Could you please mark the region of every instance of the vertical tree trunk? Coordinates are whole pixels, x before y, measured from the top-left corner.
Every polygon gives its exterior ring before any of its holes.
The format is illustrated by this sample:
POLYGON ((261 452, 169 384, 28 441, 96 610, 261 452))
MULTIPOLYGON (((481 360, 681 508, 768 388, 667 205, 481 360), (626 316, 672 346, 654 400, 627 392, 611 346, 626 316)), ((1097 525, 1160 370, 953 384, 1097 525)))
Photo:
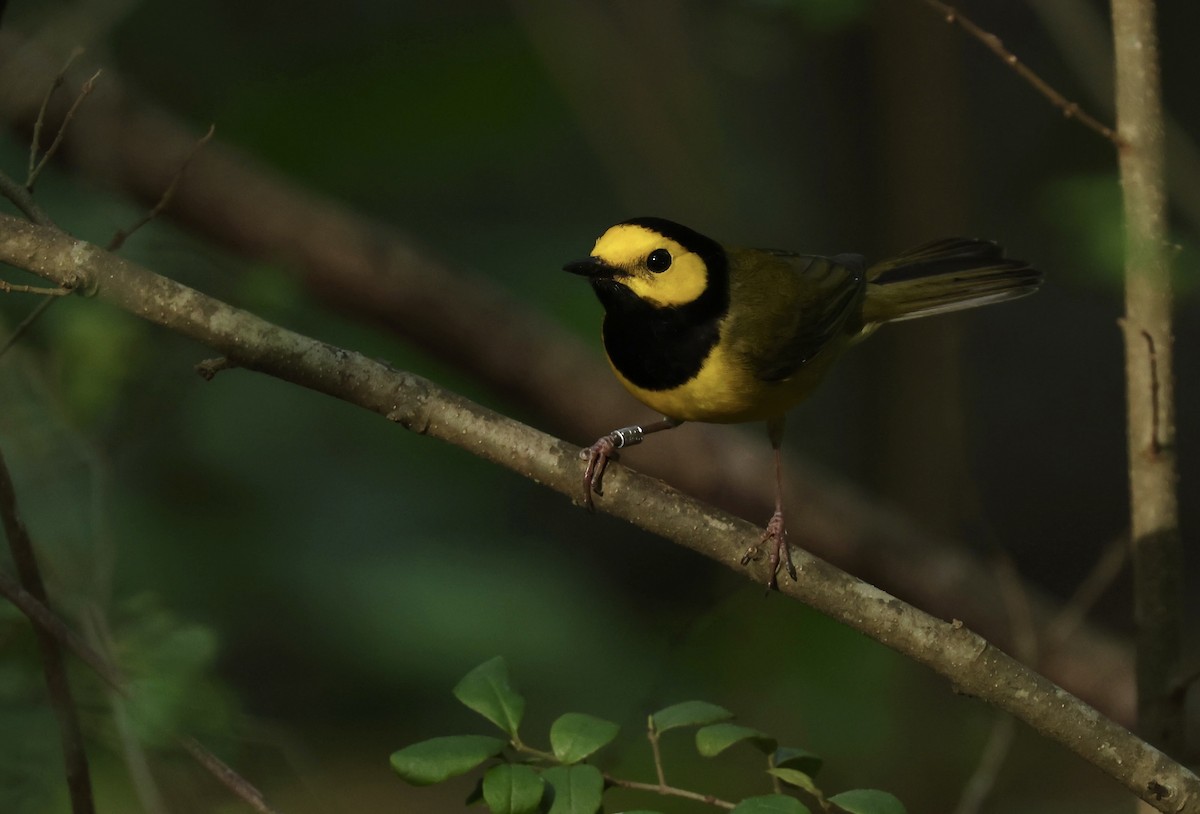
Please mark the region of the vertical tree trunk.
POLYGON ((1183 697, 1173 686, 1178 676, 1182 596, 1180 575, 1182 563, 1178 523, 1172 351, 1172 295, 1166 235, 1164 140, 1154 0, 1112 0, 1116 77, 1116 100, 1120 169, 1126 224, 1126 312, 1122 322, 1126 351, 1131 524, 1137 637, 1139 727, 1143 736, 1178 759, 1184 759, 1183 697))

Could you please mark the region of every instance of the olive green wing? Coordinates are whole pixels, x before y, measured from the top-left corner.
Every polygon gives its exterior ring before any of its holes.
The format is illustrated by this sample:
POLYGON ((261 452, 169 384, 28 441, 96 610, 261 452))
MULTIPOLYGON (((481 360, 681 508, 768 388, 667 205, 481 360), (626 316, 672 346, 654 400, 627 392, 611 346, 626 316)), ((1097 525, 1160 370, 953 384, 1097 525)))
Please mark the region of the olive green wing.
POLYGON ((735 350, 746 358, 756 377, 764 381, 777 381, 787 379, 829 347, 842 345, 849 335, 860 329, 861 305, 865 289, 865 262, 860 255, 840 255, 829 258, 774 250, 745 250, 735 254, 731 278, 731 339, 735 350))

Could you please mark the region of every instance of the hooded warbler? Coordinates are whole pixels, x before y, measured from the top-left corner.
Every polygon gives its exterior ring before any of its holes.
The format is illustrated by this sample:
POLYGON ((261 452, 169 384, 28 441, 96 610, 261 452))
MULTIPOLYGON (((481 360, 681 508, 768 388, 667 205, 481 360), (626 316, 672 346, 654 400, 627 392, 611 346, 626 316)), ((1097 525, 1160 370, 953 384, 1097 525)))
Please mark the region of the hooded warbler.
POLYGON ((597 440, 582 456, 587 460, 584 476, 585 505, 592 508, 592 492, 600 493, 604 470, 618 449, 640 443, 647 434, 673 428, 687 421, 726 423, 766 420, 776 466, 775 510, 762 538, 769 545, 770 587, 774 588, 781 565, 795 581, 782 508, 781 446, 786 411, 813 392, 840 353, 885 323, 976 307, 1028 295, 1039 287, 1042 274, 1023 261, 1005 258, 999 245, 982 240, 951 238, 928 243, 869 267, 857 253, 826 257, 776 250, 726 247, 682 225, 661 218, 639 217, 612 226, 597 241, 589 258, 567 264, 563 270, 587 277, 604 308, 602 338, 608 360, 619 381, 637 399, 663 416, 658 422, 616 429, 597 440))

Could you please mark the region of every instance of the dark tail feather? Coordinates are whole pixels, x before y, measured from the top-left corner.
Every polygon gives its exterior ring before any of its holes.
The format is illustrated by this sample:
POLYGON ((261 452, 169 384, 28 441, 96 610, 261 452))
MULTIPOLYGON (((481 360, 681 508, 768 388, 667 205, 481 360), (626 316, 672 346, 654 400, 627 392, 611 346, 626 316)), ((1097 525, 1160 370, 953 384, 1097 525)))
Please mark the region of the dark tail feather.
POLYGON ((868 324, 903 320, 981 306, 1024 296, 1037 291, 1043 274, 1023 261, 1005 258, 1001 248, 993 242, 960 238, 950 238, 923 245, 869 268, 866 274, 868 283, 864 305, 864 322, 868 324))

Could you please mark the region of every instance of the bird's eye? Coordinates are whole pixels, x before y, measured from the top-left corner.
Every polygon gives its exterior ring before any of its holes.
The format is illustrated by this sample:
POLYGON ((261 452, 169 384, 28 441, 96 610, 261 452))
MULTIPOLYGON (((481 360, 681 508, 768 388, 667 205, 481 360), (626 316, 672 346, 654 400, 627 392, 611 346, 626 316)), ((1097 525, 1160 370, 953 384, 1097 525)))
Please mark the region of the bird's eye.
POLYGON ((646 260, 646 266, 650 271, 658 273, 665 271, 669 268, 672 262, 672 256, 668 250, 660 248, 650 253, 646 260))

